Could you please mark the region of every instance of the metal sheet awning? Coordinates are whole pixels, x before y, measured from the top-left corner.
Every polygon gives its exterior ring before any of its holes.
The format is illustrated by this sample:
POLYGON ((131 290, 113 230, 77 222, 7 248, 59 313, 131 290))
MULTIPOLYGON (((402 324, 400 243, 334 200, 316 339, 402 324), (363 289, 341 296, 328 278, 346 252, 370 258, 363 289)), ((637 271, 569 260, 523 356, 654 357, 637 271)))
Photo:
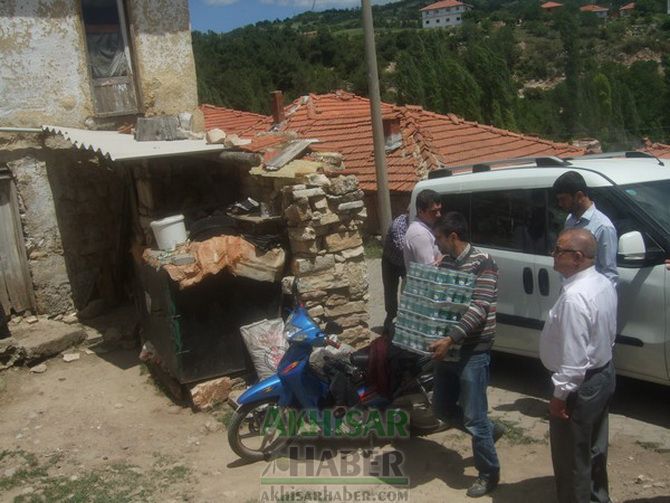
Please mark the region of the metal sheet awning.
POLYGON ((43 125, 42 130, 62 136, 73 144, 76 148, 97 153, 113 161, 126 161, 153 158, 179 156, 221 152, 225 146, 218 144, 214 145, 206 143, 205 139, 197 140, 145 141, 139 142, 135 140, 133 135, 119 133, 115 131, 96 131, 74 128, 70 128, 48 125, 43 125))

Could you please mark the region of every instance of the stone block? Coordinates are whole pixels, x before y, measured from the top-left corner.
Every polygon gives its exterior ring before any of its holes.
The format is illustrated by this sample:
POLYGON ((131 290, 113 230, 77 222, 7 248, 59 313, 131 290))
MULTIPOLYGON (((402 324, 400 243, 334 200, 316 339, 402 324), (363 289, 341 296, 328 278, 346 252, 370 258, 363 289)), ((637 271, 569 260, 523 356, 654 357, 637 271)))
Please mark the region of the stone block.
POLYGON ((190 393, 193 404, 197 410, 206 410, 211 409, 214 405, 225 402, 227 400, 234 383, 230 377, 222 377, 215 379, 200 383, 190 389, 190 393))
POLYGON ((358 189, 358 180, 355 175, 343 176, 343 175, 338 177, 331 180, 331 184, 329 188, 329 192, 334 195, 343 195, 343 194, 355 191, 358 189))
POLYGON ((344 330, 343 333, 338 336, 341 341, 350 345, 357 349, 368 345, 370 341, 370 331, 367 327, 359 326, 344 330))
POLYGON ((314 228, 310 227, 300 227, 289 229, 289 237, 291 241, 312 241, 316 239, 316 234, 314 228))
POLYGON ((367 306, 365 302, 361 300, 362 301, 349 302, 336 306, 326 308, 325 312, 328 317, 333 317, 333 318, 342 316, 349 315, 356 313, 363 313, 367 311, 367 306))
POLYGON ((335 261, 334 255, 327 255, 323 256, 319 256, 312 258, 294 258, 291 263, 291 269, 293 274, 297 276, 302 276, 325 270, 331 269, 334 267, 335 261))
POLYGON ((360 262, 346 262, 344 265, 344 274, 349 286, 349 293, 352 299, 358 299, 363 297, 368 291, 368 287, 367 268, 364 260, 360 262))
POLYGON ((293 190, 293 195, 294 199, 303 198, 317 197, 321 196, 325 196, 325 193, 323 189, 319 187, 315 188, 309 188, 301 190, 293 190))
POLYGON ((357 232, 340 232, 324 236, 326 249, 330 252, 336 252, 351 248, 356 248, 363 245, 360 234, 357 232))
POLYGON ((325 212, 325 210, 328 210, 328 200, 324 195, 323 197, 313 198, 311 202, 312 206, 315 210, 325 212))
POLYGON ((313 214, 309 204, 308 199, 304 198, 294 201, 292 204, 288 205, 284 211, 286 217, 290 224, 297 225, 313 218, 313 214))
POLYGON ((324 307, 321 305, 316 305, 316 306, 310 309, 308 309, 308 314, 313 318, 318 318, 324 315, 325 311, 324 307))
POLYGON ((364 207, 364 202, 361 200, 357 200, 359 201, 345 202, 338 205, 338 212, 351 212, 359 210, 364 207))
POLYGON ((358 258, 364 256, 364 247, 362 246, 358 246, 360 247, 350 249, 342 250, 340 254, 346 260, 350 260, 356 258, 358 258))
POLYGON ((335 213, 328 211, 319 214, 318 218, 313 218, 311 225, 315 227, 319 227, 321 229, 330 225, 340 222, 340 217, 335 213))
POLYGON ((366 326, 369 319, 368 313, 354 313, 332 319, 344 328, 349 328, 357 326, 365 325, 366 326))
POLYGON ((222 130, 217 128, 207 131, 206 136, 206 142, 209 144, 223 144, 226 137, 226 133, 222 130))
POLYGON ((364 198, 364 193, 361 189, 341 195, 336 195, 328 194, 327 198, 330 203, 334 205, 338 205, 343 203, 361 200, 364 198))
POLYGON ((339 306, 345 304, 349 301, 348 297, 341 294, 334 293, 329 296, 325 303, 326 307, 332 307, 339 306))
POLYGON ((86 335, 85 331, 77 327, 49 320, 43 320, 36 324, 13 329, 13 336, 28 361, 36 361, 45 359, 58 354, 67 349, 82 342, 86 339, 86 335))
POLYGON ((324 175, 319 173, 313 173, 306 176, 306 185, 310 187, 330 187, 331 183, 330 179, 324 175))
POLYGON ((329 294, 324 290, 313 290, 311 291, 301 292, 299 296, 301 301, 305 302, 312 301, 316 302, 320 302, 329 294))
POLYGON ((333 289, 342 288, 348 286, 348 284, 346 280, 331 273, 322 273, 322 274, 303 277, 298 279, 298 288, 300 292, 308 292, 316 290, 323 290, 327 291, 333 289))

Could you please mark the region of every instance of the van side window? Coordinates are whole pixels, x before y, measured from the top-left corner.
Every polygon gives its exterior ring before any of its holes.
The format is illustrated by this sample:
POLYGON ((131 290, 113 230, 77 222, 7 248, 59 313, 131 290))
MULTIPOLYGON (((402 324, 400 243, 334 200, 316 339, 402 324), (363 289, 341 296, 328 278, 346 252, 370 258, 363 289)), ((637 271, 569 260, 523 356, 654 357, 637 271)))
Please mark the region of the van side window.
POLYGON ((477 245, 536 254, 548 254, 546 209, 547 197, 546 189, 533 189, 531 190, 492 191, 473 194, 471 205, 471 224, 472 242, 477 245))
POLYGON ((467 193, 462 193, 458 194, 446 194, 441 197, 442 209, 441 214, 445 214, 452 211, 457 211, 464 215, 468 222, 470 222, 470 204, 471 194, 467 193))
POLYGON ((628 232, 635 231, 640 231, 644 239, 647 251, 662 251, 662 247, 645 231, 644 227, 626 208, 622 203, 617 200, 613 193, 606 188, 594 188, 590 190, 590 195, 597 208, 606 215, 612 222, 616 229, 618 237, 628 232))

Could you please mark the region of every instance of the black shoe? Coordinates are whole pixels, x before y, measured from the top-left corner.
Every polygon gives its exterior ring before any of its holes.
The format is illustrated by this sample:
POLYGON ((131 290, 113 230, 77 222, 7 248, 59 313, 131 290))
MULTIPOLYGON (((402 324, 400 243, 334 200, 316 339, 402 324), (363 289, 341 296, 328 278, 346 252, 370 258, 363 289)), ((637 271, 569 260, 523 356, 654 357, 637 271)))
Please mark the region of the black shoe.
POLYGON ((506 428, 501 424, 499 422, 493 421, 493 426, 492 433, 494 444, 507 432, 506 428))
POLYGON ((467 489, 466 496, 474 498, 481 497, 489 493, 494 490, 497 486, 499 481, 499 477, 500 476, 497 475, 486 478, 481 477, 483 476, 479 476, 468 490, 467 489))

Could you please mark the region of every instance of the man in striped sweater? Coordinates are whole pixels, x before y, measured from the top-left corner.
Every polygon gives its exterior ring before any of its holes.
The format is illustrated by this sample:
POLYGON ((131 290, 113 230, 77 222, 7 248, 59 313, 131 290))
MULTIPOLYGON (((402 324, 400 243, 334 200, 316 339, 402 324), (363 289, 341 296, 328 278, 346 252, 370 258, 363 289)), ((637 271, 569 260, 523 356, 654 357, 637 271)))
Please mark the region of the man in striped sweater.
POLYGON ((444 256, 441 267, 474 274, 476 278, 471 303, 457 324, 451 327, 445 337, 433 343, 430 348, 436 361, 433 394, 433 406, 435 414, 444 421, 462 428, 472 436, 472 446, 475 467, 478 471, 478 477, 466 493, 469 497, 480 497, 492 491, 499 482, 500 466, 494 442, 502 435, 502 429, 488 418, 487 388, 489 379, 490 351, 495 336, 498 268, 492 257, 473 247, 467 240, 468 231, 466 218, 458 212, 449 212, 435 225, 436 242, 444 256), (454 347, 461 347, 456 353, 454 347))

